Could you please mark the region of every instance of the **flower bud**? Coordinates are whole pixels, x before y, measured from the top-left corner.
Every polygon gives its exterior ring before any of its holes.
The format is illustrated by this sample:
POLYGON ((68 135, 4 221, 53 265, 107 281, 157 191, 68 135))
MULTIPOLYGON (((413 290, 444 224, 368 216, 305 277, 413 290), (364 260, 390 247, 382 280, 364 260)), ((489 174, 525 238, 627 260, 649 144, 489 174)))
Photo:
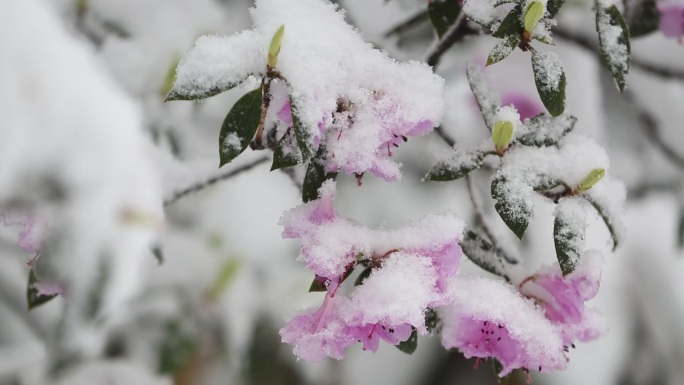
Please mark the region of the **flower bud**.
POLYGON ((269 47, 268 58, 268 66, 272 68, 275 67, 280 50, 281 45, 281 41, 284 33, 284 25, 281 25, 274 35, 272 39, 269 47))
POLYGON ((494 126, 492 133, 492 139, 497 153, 502 154, 505 149, 511 141, 514 127, 512 122, 508 121, 497 121, 494 126))
POLYGON ((575 190, 576 193, 581 193, 586 191, 590 189, 597 183, 605 176, 605 169, 601 168, 594 169, 583 179, 575 190))
POLYGON ((544 6, 541 2, 537 1, 532 1, 527 7, 526 12, 524 18, 524 30, 529 33, 532 33, 537 24, 542 17, 545 11, 544 6))

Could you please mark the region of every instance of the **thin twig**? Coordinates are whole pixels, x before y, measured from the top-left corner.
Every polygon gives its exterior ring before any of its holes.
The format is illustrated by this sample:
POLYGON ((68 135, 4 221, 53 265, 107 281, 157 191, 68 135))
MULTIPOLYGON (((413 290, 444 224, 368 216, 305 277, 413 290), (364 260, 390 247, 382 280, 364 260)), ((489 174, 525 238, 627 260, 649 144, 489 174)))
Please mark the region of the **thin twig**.
POLYGON ((190 186, 177 192, 169 199, 164 201, 163 207, 166 208, 175 203, 182 198, 205 189, 206 188, 244 172, 249 170, 263 163, 267 162, 270 158, 265 156, 251 163, 241 166, 223 174, 220 174, 203 181, 190 186))
POLYGON ((434 129, 434 132, 447 143, 450 147, 454 147, 456 144, 456 140, 449 135, 445 132, 443 127, 440 125, 434 129))
POLYGON ((628 90, 624 95, 626 100, 632 104, 633 110, 637 113, 643 129, 648 139, 650 139, 653 144, 660 149, 663 154, 675 165, 679 168, 684 170, 684 157, 672 148, 670 144, 663 138, 656 118, 653 114, 638 103, 633 93, 628 90))
POLYGON ((429 51, 426 61, 428 65, 436 68, 444 53, 455 44, 461 41, 466 36, 479 34, 479 30, 473 29, 469 26, 463 12, 461 12, 456 20, 440 39, 433 46, 429 51))
POLYGON ((465 176, 468 191, 474 210, 477 222, 495 249, 496 250, 496 254, 502 256, 507 263, 512 264, 516 264, 518 263, 517 259, 511 257, 499 246, 495 236, 487 224, 484 213, 482 210, 481 205, 474 190, 474 185, 470 174, 465 176))
POLYGON ((428 10, 426 9, 417 13, 413 16, 406 20, 400 23, 390 30, 384 34, 386 38, 393 36, 393 35, 402 33, 414 28, 426 21, 428 17, 428 10))

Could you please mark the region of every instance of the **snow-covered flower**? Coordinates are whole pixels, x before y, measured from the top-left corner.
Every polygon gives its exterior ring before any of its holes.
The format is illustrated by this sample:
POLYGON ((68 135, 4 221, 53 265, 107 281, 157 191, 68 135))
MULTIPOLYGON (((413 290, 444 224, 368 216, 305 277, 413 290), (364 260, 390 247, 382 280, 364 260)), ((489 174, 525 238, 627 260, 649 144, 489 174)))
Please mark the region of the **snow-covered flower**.
POLYGON ((605 332, 605 319, 595 310, 586 306, 585 302, 595 297, 600 285, 602 258, 600 253, 596 251, 587 251, 581 257, 579 266, 570 274, 563 276, 558 264, 544 267, 534 275, 524 280, 519 286, 521 293, 526 296, 535 299, 543 308, 548 319, 557 326, 563 338, 564 346, 571 346, 575 340, 588 341, 598 338, 605 332))
POLYGON ((664 36, 668 37, 681 39, 684 35, 684 2, 680 0, 662 0, 657 2, 657 7, 660 14, 659 23, 659 29, 664 36))
POLYGON ((548 371, 564 368, 566 364, 561 337, 543 313, 532 301, 521 296, 512 285, 497 280, 480 277, 460 277, 452 282, 450 291, 453 296, 453 303, 440 312, 444 323, 442 331, 442 344, 446 349, 455 348, 461 351, 466 358, 494 358, 501 363, 502 369, 499 375, 504 376, 518 368, 530 370, 548 371))

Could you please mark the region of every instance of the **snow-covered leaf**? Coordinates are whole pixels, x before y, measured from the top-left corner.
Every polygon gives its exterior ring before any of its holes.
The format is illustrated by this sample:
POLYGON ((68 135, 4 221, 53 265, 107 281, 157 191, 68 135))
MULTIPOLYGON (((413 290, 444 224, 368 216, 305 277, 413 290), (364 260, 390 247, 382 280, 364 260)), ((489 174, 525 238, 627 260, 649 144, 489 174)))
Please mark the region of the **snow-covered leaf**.
POLYGON ((491 194, 493 199, 496 200, 495 209, 503 221, 520 240, 522 238, 529 223, 532 214, 532 207, 528 202, 530 197, 520 196, 515 193, 516 189, 509 185, 505 178, 497 176, 492 182, 491 187, 491 194))
POLYGON ((630 53, 631 51, 629 32, 626 22, 615 4, 605 7, 597 0, 596 3, 596 27, 599 37, 599 46, 602 59, 611 73, 617 85, 620 92, 624 92, 631 59, 630 53))
POLYGON ((544 147, 557 145, 568 133, 572 131, 578 118, 568 114, 562 114, 556 117, 553 117, 545 113, 542 113, 531 118, 525 120, 523 128, 517 132, 516 141, 522 145, 540 147, 544 147))
POLYGON ((499 96, 493 89, 489 81, 477 65, 470 62, 466 68, 466 72, 469 83, 475 97, 488 129, 491 131, 496 121, 496 114, 497 108, 502 104, 499 96))
POLYGON ((403 352, 410 355, 414 353, 417 348, 418 338, 417 330, 413 326, 412 332, 409 338, 405 341, 399 343, 395 346, 403 352))
POLYGON ((629 9, 624 14, 629 33, 631 38, 643 36, 649 34, 658 30, 660 15, 656 7, 656 0, 627 0, 625 3, 625 7, 629 9))
POLYGON ((271 167, 271 171, 283 168, 295 166, 299 163, 300 159, 295 136, 293 130, 289 129, 285 134, 278 142, 274 151, 273 162, 271 167))
POLYGON ((500 265, 500 258, 494 246, 489 241, 479 234, 471 230, 467 230, 463 239, 461 242, 459 242, 466 257, 479 267, 490 273, 497 275, 503 275, 498 266, 500 265))
POLYGON ((28 276, 27 293, 27 302, 28 310, 31 310, 39 306, 44 304, 57 297, 57 294, 46 295, 39 293, 37 286, 39 283, 34 271, 31 269, 28 276))
POLYGON ((616 220, 606 208, 591 197, 587 193, 580 195, 589 201, 596 210, 606 225, 611 235, 613 242, 613 251, 617 248, 619 244, 619 237, 615 222, 616 220))
POLYGON ((565 99, 566 77, 560 60, 556 53, 550 52, 532 51, 532 67, 534 74, 535 84, 541 99, 548 112, 553 116, 558 116, 563 113, 565 106, 565 99))
POLYGON ((371 275, 372 271, 372 267, 367 267, 361 272, 355 281, 354 286, 358 286, 364 283, 362 282, 371 275))
POLYGON ((178 321, 170 321, 166 327, 166 334, 159 349, 158 373, 163 374, 173 374, 178 372, 184 368, 190 363, 196 348, 196 341, 192 333, 178 321))
POLYGON ((549 18, 554 18, 563 5, 565 1, 566 0, 548 0, 547 5, 547 11, 549 15, 549 18))
POLYGON ((300 118, 295 105, 294 99, 291 99, 291 112, 295 136, 301 152, 302 158, 304 162, 308 161, 314 154, 313 142, 313 138, 309 129, 304 124, 300 118))
POLYGON ((304 203, 318 199, 318 190, 326 180, 330 179, 334 180, 338 173, 327 173, 324 166, 325 158, 327 152, 324 145, 320 145, 315 157, 310 160, 305 176, 302 188, 302 198, 304 203))
POLYGON ((554 243, 557 257, 563 276, 572 273, 578 265, 580 256, 584 249, 586 242, 586 211, 582 204, 584 201, 574 198, 568 198, 560 201, 554 212, 554 243))
POLYGON ((519 3, 511 10, 507 16, 503 19, 498 28, 492 35, 493 37, 502 38, 511 35, 515 35, 520 36, 524 29, 522 18, 522 7, 519 3))
POLYGON ((259 125, 262 105, 262 88, 260 87, 241 97, 233 106, 227 115, 222 125, 219 137, 219 143, 220 167, 230 162, 245 150, 255 135, 259 125))
POLYGON ((452 156, 445 160, 438 162, 426 176, 425 179, 432 181, 449 181, 461 178, 467 175, 472 171, 480 167, 486 154, 482 150, 466 151, 456 149, 452 156))
POLYGON ((461 11, 460 0, 433 0, 428 5, 428 12, 430 20, 435 30, 440 38, 444 35, 449 28, 454 24, 461 11))
POLYGON ((488 66, 496 63, 504 59, 512 53, 516 46, 520 43, 520 39, 519 35, 510 35, 505 37, 491 50, 487 59, 486 65, 488 66))

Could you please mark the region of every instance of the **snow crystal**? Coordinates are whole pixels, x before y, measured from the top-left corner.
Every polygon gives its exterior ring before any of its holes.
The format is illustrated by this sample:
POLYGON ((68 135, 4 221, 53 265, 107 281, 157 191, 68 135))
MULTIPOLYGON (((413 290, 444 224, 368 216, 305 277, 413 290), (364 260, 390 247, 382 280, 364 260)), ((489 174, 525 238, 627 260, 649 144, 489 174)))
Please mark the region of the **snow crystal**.
POLYGON ((235 132, 229 132, 224 139, 221 149, 222 152, 234 151, 238 151, 242 148, 241 139, 235 132))

